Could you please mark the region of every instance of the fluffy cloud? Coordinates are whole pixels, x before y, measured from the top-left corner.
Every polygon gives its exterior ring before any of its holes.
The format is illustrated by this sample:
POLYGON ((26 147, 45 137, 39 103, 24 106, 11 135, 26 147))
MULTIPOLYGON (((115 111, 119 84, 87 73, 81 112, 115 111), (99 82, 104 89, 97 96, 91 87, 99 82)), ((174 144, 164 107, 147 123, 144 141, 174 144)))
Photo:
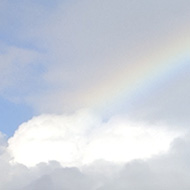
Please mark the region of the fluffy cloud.
MULTIPOLYGON (((62 167, 57 161, 53 161, 46 163, 41 163, 33 167, 27 167, 21 164, 15 163, 10 163, 11 159, 5 151, 0 155, 0 166, 1 170, 0 187, 1 189, 24 190, 33 189, 38 190, 42 189, 53 190, 65 189, 80 190, 104 190, 108 189, 113 190, 127 189, 125 190, 136 189, 140 189, 145 190, 150 189, 162 190, 166 189, 171 190, 186 189, 190 188, 189 177, 189 171, 190 167, 189 162, 189 136, 188 133, 185 137, 174 140, 170 149, 168 152, 161 155, 158 155, 146 160, 134 160, 124 165, 116 164, 100 160, 88 165, 77 167, 62 167)), ((6 151, 6 143, 2 144, 2 145, 6 151)), ((3 143, 7 141, 2 139, 3 143)))
POLYGON ((13 158, 13 162, 16 162, 24 164, 28 166, 33 166, 41 162, 47 162, 51 160, 59 161, 64 166, 79 166, 91 163, 97 160, 104 160, 116 163, 124 163, 131 160, 139 158, 147 158, 155 154, 166 151, 168 150, 170 143, 175 137, 180 135, 180 133, 166 130, 164 126, 158 127, 153 127, 147 124, 130 122, 129 120, 122 117, 115 117, 106 122, 103 122, 93 114, 83 110, 71 115, 44 115, 36 117, 27 122, 22 124, 15 133, 13 137, 9 139, 9 144, 8 149, 13 158))
MULTIPOLYGON (((189 177, 189 135, 183 136, 189 129, 189 66, 180 68, 174 75, 164 78, 160 81, 156 81, 154 91, 139 91, 138 97, 132 95, 130 101, 124 99, 119 109, 112 103, 106 107, 107 112, 116 113, 121 109, 130 115, 130 119, 124 116, 100 117, 95 114, 85 110, 69 115, 65 114, 84 107, 92 108, 103 97, 104 101, 115 93, 111 89, 118 88, 117 77, 126 81, 133 82, 134 77, 138 78, 142 70, 138 69, 131 73, 130 66, 137 62, 140 67, 141 61, 148 62, 154 66, 156 60, 160 58, 158 52, 162 50, 164 56, 169 51, 174 52, 175 47, 186 47, 189 54, 189 35, 190 27, 189 22, 190 14, 189 10, 190 0, 145 1, 113 0, 86 0, 65 2, 57 0, 53 7, 44 0, 38 1, 17 2, 0 1, 0 33, 1 39, 0 52, 0 94, 14 101, 20 100, 29 104, 39 113, 52 113, 37 116, 20 126, 13 136, 7 140, 0 132, 0 189, 7 190, 39 190, 43 189, 56 190, 62 189, 81 190, 119 190, 123 189, 152 190, 182 190, 190 188, 189 177), (162 124, 169 120, 171 125, 162 124), (128 70, 128 74, 119 72, 128 70), (149 59, 150 55, 156 59, 149 59)), ((189 55, 185 61, 189 62, 189 55)))
POLYGON ((174 139, 179 134, 174 131, 167 131, 166 127, 160 126, 154 127, 146 124, 130 122, 129 120, 123 117, 116 117, 111 120, 103 123, 98 117, 86 110, 83 110, 71 115, 44 115, 36 117, 27 122, 22 124, 15 133, 15 135, 7 141, 5 136, 1 133, 0 136, 0 167, 1 171, 0 178, 0 188, 7 190, 28 190, 32 189, 39 190, 43 189, 52 190, 67 189, 78 190, 104 190, 108 189, 112 190, 125 189, 154 189, 158 190, 165 189, 171 190, 186 189, 190 188, 189 177, 189 144, 189 135, 187 131, 185 136, 174 139), (139 158, 139 154, 133 154, 135 148, 137 153, 141 153, 139 158), (131 154, 133 158, 127 159, 131 154), (121 162, 125 160, 125 163, 121 162))
POLYGON ((172 190, 183 189, 187 189, 190 187, 189 178, 189 165, 188 161, 189 157, 189 151, 187 147, 189 146, 189 135, 183 139, 179 139, 175 140, 171 149, 167 154, 160 156, 154 158, 147 161, 148 162, 143 162, 139 160, 131 162, 131 163, 126 165, 115 179, 111 181, 104 186, 98 189, 100 190, 111 189, 111 190, 122 189, 151 189, 161 190, 167 189, 172 190))

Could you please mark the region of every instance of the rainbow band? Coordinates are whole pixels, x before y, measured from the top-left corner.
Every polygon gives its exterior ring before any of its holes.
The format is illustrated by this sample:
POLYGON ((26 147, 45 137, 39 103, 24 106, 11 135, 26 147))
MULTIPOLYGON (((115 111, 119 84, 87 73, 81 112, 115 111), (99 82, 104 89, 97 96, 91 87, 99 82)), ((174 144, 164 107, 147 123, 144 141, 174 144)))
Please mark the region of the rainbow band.
MULTIPOLYGON (((167 42, 163 47, 163 43, 158 50, 154 51, 148 56, 131 63, 132 64, 122 64, 125 66, 114 73, 104 81, 96 86, 94 86, 84 94, 88 94, 84 98, 88 107, 92 107, 100 111, 105 109, 104 108, 108 106, 110 107, 115 104, 121 104, 129 98, 134 96, 140 92, 150 88, 154 86, 155 82, 160 81, 164 76, 170 77, 180 69, 185 69, 185 65, 186 66, 190 64, 190 40, 189 35, 184 35, 179 39, 167 42)), ((126 63, 126 59, 124 59, 126 63)))

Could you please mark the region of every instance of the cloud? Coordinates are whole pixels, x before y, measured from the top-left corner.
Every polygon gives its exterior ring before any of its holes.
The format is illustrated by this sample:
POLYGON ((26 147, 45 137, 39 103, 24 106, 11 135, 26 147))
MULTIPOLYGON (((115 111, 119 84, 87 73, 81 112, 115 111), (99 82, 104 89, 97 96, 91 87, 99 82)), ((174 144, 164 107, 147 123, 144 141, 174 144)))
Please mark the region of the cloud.
MULTIPOLYGON (((57 112, 61 113, 76 110, 85 107, 92 107, 92 103, 96 102, 98 98, 104 96, 105 88, 108 88, 106 95, 109 99, 109 95, 115 92, 109 92, 109 86, 117 88, 117 79, 120 74, 121 70, 127 70, 128 66, 137 62, 141 65, 142 60, 147 58, 151 55, 157 57, 158 49, 163 49, 167 44, 172 44, 178 38, 180 43, 176 46, 183 46, 182 36, 189 42, 188 36, 189 26, 188 22, 190 14, 186 8, 189 3, 188 1, 164 1, 153 2, 149 1, 139 2, 107 0, 100 1, 88 1, 84 0, 79 3, 62 4, 59 7, 41 27, 36 29, 36 38, 44 44, 48 52, 48 58, 47 71, 44 75, 45 80, 49 86, 49 89, 35 97, 31 97, 30 102, 35 107, 42 112, 57 112), (59 103, 55 103, 55 98, 59 103)), ((132 81, 134 76, 128 77, 128 73, 123 75, 123 80, 132 81)), ((122 104, 122 108, 126 110, 129 105, 122 104)), ((131 104, 138 107, 135 99, 131 104)), ((139 100, 144 101, 144 93, 139 100)), ((151 91, 147 96, 151 96, 151 91)), ((133 74, 137 77, 138 73, 133 74)), ((164 99, 163 104, 167 103, 164 99)), ((187 78, 186 83, 190 80, 187 78)))
POLYGON ((126 165, 115 180, 109 181, 105 186, 100 188, 99 190, 112 189, 110 190, 123 189, 154 189, 158 190, 163 189, 169 189, 176 190, 180 188, 183 189, 188 189, 190 186, 188 179, 189 177, 189 168, 188 157, 189 151, 187 147, 189 143, 188 136, 183 139, 177 139, 174 143, 171 150, 167 154, 160 156, 151 159, 146 162, 138 161, 134 161, 126 165))
MULTIPOLYGON (((76 168, 62 168, 60 167, 53 170, 52 171, 49 175, 44 175, 37 180, 33 182, 24 188, 24 190, 27 189, 31 190, 34 189, 38 190, 43 189, 52 190, 54 189, 59 190, 64 189, 68 189, 68 188, 72 190, 79 189, 88 190, 93 188, 94 185, 95 187, 93 180, 89 178, 89 177, 82 173, 76 168)), ((50 165, 45 166, 48 168, 49 166, 50 165)))
MULTIPOLYGON (((154 90, 140 91, 138 95, 130 97, 130 102, 125 98, 120 106, 113 102, 106 107, 105 117, 92 111, 102 97, 106 101, 120 85, 120 80, 132 82, 135 76, 138 80, 142 70, 138 69, 131 73, 130 66, 136 64, 141 67, 143 60, 149 62, 154 67, 156 60, 160 58, 159 50, 163 50, 163 55, 170 51, 178 57, 175 47, 186 48, 189 53, 189 34, 190 28, 189 21, 190 15, 189 8, 190 2, 186 0, 151 1, 105 0, 100 1, 94 0, 68 1, 57 1, 54 6, 42 1, 13 2, 5 1, 0 1, 0 33, 1 39, 0 52, 0 94, 12 101, 28 103, 40 114, 21 125, 9 140, 0 132, 0 171, 0 189, 11 190, 49 189, 54 190, 64 189, 79 190, 119 190, 123 189, 160 190, 190 189, 189 176, 189 135, 183 136, 189 129, 189 66, 181 68, 173 75, 168 75, 156 81, 154 90), (73 112, 84 107, 91 108, 92 112, 85 110, 73 112), (156 58, 149 60, 149 55, 156 58)), ((189 55, 185 61, 189 62, 189 55)), ((144 63, 145 67, 150 65, 144 63)))
POLYGON ((83 110, 71 115, 44 115, 36 117, 27 122, 22 124, 15 133, 14 136, 9 139, 8 149, 13 158, 13 162, 17 162, 29 166, 33 166, 41 162, 47 162, 51 160, 59 161, 64 166, 80 166, 85 164, 89 164, 97 160, 104 160, 112 162, 121 163, 139 158, 143 159, 168 150, 170 143, 175 137, 180 135, 180 133, 176 131, 169 131, 165 129, 165 126, 154 128, 150 125, 143 123, 134 123, 125 118, 119 117, 113 118, 106 122, 102 122, 95 114, 83 110))
MULTIPOLYGON (((11 57, 13 53, 11 47, 15 47, 15 51, 25 51, 19 54, 22 58, 29 57, 33 61, 37 51, 38 55, 35 60, 36 66, 32 66, 26 69, 19 65, 17 72, 11 72, 16 70, 15 57, 11 60, 10 67, 3 71, 3 78, 1 86, 7 87, 4 91, 4 96, 12 100, 18 99, 25 102, 34 108, 37 113, 62 113, 74 111, 86 107, 93 107, 96 102, 103 97, 106 99, 113 95, 115 91, 109 91, 109 88, 116 89, 121 81, 116 82, 121 71, 126 70, 130 70, 130 66, 137 62, 141 65, 141 61, 151 56, 160 57, 157 54, 159 49, 164 49, 165 45, 176 43, 178 47, 183 47, 184 40, 188 45, 189 40, 188 36, 189 32, 189 12, 187 8, 189 4, 188 0, 162 1, 154 2, 147 0, 142 2, 136 1, 111 0, 93 1, 82 0, 81 3, 75 2, 56 1, 53 7, 42 1, 38 2, 32 1, 11 4, 7 1, 2 1, 1 22, 2 27, 5 31, 0 34, 4 37, 1 39, 10 49, 6 56, 11 57), (8 21, 4 22, 8 17, 8 21)), ((130 101, 123 101, 121 106, 113 103, 109 104, 106 112, 115 113, 119 110, 130 112, 136 112, 132 115, 149 121, 150 115, 153 120, 172 120, 174 114, 176 120, 185 123, 188 118, 189 111, 186 96, 189 92, 189 88, 185 84, 189 84, 189 77, 184 78, 179 82, 171 77, 163 84, 159 81, 156 82, 157 87, 154 93, 151 90, 146 93, 140 92, 138 98, 133 96, 130 101), (175 84, 173 95, 169 90, 161 90, 160 86, 167 85, 169 89, 171 83, 175 84), (169 102, 167 97, 175 95, 174 101, 169 102), (186 108, 177 111, 179 105, 186 108), (142 109, 145 116, 141 117, 142 109), (181 114, 185 109, 187 114, 181 114), (176 92, 181 92, 181 87, 183 94, 175 93, 176 92), (135 110, 140 110, 138 114, 135 110), (151 113, 149 116, 149 109, 151 113), (162 110, 163 106, 165 111, 162 110)), ((120 77, 125 81, 133 81, 134 76, 138 77, 138 72, 134 72, 131 76, 125 73, 120 77)), ((2 67, 7 67, 4 60, 2 55, 2 67)), ((184 73, 179 73, 176 78, 181 78, 184 73)), ((22 62, 28 62, 26 59, 22 62)), ((150 63, 154 64, 154 60, 150 63)))
MULTIPOLYGON (((146 124, 130 122, 129 120, 123 117, 116 117, 109 121, 103 122, 94 114, 86 110, 82 110, 72 115, 44 115, 36 117, 20 126, 13 137, 7 141, 4 135, 0 132, 0 167, 1 171, 0 178, 0 188, 6 190, 10 189, 15 190, 41 189, 44 188, 51 190, 67 189, 78 190, 97 190, 140 189, 145 190, 154 188, 157 190, 166 189, 170 190, 187 189, 190 187, 189 178, 189 134, 186 130, 186 135, 176 138, 176 131, 167 131, 165 127, 159 126, 153 128, 146 124), (143 157, 134 157, 131 161, 127 159, 125 153, 135 148, 142 152, 148 150, 150 155, 143 155, 143 157), (113 158, 117 154, 123 154, 126 163, 118 162, 117 157, 113 158), (85 156, 93 155, 89 163, 85 160, 85 156), (93 146, 100 141, 102 142, 97 146, 93 146), (110 152, 112 151, 111 160, 106 158, 110 158, 110 152), (101 148, 105 154, 100 154, 101 148), (150 149, 146 142, 154 149, 150 149), (119 148, 122 152, 117 152, 119 148), (134 143, 134 139, 139 139, 135 142, 134 143), (73 153, 77 154, 76 158, 73 153)), ((177 135, 181 134, 178 131, 177 135)))
MULTIPOLYGON (((41 73, 40 69, 36 69, 40 67, 36 61, 39 60, 40 54, 34 50, 27 49, 14 46, 7 46, 5 45, 1 47, 0 60, 0 69, 1 73, 0 80, 0 94, 5 97, 13 101, 23 101, 24 97, 29 93, 31 93, 34 88, 34 83, 38 81, 38 78, 34 78, 40 75, 41 73)), ((38 85, 35 84, 35 89, 38 85)))
MULTIPOLYGON (((0 156, 0 165, 1 171, 0 184, 0 188, 6 190, 10 189, 15 190, 23 189, 22 190, 34 189, 38 190, 45 188, 48 190, 57 190, 61 189, 84 190, 104 190, 108 189, 113 190, 124 189, 128 190, 133 189, 154 189, 158 190, 165 189, 171 190, 186 189, 190 188, 189 177, 189 133, 185 136, 174 140, 169 151, 161 155, 156 155, 149 159, 143 160, 134 160, 123 165, 111 162, 102 161, 100 160, 88 165, 84 165, 80 167, 64 167, 56 161, 51 161, 47 163, 41 163, 33 167, 27 167, 21 164, 15 163, 10 163, 11 158, 7 155, 6 150, 0 156)), ((6 149, 6 143, 3 144, 4 148, 6 149)), ((2 139, 5 143, 7 141, 2 139)))

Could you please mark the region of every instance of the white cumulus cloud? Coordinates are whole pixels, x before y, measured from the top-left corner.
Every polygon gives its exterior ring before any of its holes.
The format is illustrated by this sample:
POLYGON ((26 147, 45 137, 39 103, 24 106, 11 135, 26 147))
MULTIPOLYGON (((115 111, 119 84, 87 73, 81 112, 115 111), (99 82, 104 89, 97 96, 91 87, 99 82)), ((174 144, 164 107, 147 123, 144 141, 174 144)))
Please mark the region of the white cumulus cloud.
POLYGON ((27 122, 22 124, 15 133, 13 137, 8 140, 8 150, 12 156, 13 162, 21 163, 27 166, 33 166, 41 162, 47 162, 51 160, 59 161, 64 166, 79 166, 92 163, 97 160, 103 160, 118 163, 124 163, 134 159, 141 158, 143 159, 148 158, 155 154, 166 151, 169 149, 170 142, 177 136, 177 133, 168 131, 162 127, 152 127, 151 125, 140 123, 134 123, 123 117, 115 117, 106 122, 101 121, 101 119, 88 111, 83 110, 71 115, 42 115, 34 118, 27 122))

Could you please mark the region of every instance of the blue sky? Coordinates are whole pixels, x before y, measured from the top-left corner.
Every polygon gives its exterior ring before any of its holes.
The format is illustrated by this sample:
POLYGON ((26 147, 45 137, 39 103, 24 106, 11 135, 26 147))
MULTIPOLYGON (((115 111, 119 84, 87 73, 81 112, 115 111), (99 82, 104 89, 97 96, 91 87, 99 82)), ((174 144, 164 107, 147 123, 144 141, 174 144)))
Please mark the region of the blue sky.
POLYGON ((1 118, 1 131, 9 137, 13 135, 18 126, 25 121, 29 120, 34 115, 33 110, 29 107, 25 105, 14 103, 7 100, 1 97, 0 101, 1 107, 0 106, 1 118))
POLYGON ((26 190, 39 189, 56 190, 69 188, 73 190, 100 190, 139 189, 143 190, 154 189, 158 190, 165 189, 172 190, 189 189, 189 148, 190 81, 190 34, 190 0, 160 0, 156 1, 148 0, 141 1, 119 0, 88 0, 74 1, 56 0, 52 1, 46 0, 0 0, 0 137, 0 168, 5 172, 0 175, 0 189, 26 190), (72 179, 72 183, 67 179, 72 179))

